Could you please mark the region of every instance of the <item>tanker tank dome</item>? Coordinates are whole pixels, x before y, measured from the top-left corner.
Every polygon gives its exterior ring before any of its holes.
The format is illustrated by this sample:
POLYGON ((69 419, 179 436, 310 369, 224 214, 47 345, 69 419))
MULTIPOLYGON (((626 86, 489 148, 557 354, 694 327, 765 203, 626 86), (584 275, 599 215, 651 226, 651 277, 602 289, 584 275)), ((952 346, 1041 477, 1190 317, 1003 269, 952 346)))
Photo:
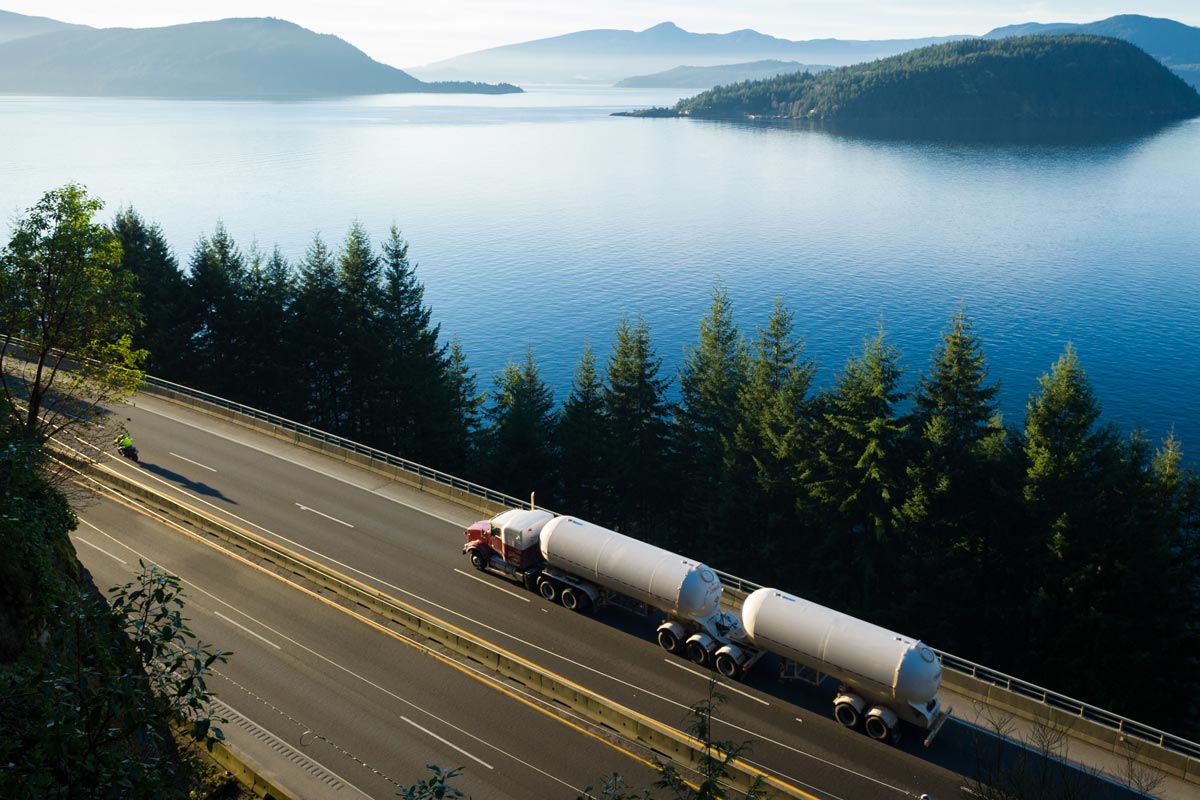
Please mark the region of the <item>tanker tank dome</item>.
POLYGON ((718 577, 712 569, 701 563, 696 563, 685 573, 679 592, 678 609, 679 613, 692 619, 703 619, 717 612, 720 607, 722 588, 718 577))

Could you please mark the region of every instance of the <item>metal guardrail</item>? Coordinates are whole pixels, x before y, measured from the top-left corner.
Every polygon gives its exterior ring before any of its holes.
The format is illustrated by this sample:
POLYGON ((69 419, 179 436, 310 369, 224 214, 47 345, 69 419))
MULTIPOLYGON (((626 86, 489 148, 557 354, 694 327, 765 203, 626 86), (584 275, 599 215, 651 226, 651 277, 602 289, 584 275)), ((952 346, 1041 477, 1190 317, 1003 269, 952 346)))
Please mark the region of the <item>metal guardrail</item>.
POLYGON ((147 375, 145 379, 146 384, 191 397, 286 430, 292 431, 323 443, 330 444, 390 466, 487 500, 511 507, 526 507, 529 501, 511 496, 418 463, 322 430, 249 406, 231 401, 175 383, 147 375))
MULTIPOLYGON (((931 647, 941 660, 944 668, 968 676, 1103 727, 1191 758, 1200 759, 1200 744, 1149 726, 931 647)), ((417 463, 270 413, 151 376, 146 376, 147 384, 200 400, 302 435, 349 450, 380 462, 435 481, 493 502, 513 507, 526 507, 526 501, 417 463)), ((719 570, 714 570, 725 587, 749 593, 763 586, 719 570)))
POLYGON ((1086 703, 1063 695, 945 652, 934 649, 942 661, 943 667, 1003 689, 1079 718, 1131 737, 1195 759, 1200 759, 1200 744, 1160 730, 1086 703))

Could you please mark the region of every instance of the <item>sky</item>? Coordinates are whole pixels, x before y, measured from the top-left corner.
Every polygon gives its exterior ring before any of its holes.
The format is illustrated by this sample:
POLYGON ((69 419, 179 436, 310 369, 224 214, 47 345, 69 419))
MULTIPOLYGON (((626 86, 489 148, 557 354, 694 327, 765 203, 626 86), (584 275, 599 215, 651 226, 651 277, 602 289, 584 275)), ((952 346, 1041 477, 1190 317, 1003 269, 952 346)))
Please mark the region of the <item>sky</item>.
POLYGON ((668 20, 691 32, 722 33, 747 28, 781 38, 796 40, 820 38, 865 39, 902 38, 984 33, 998 26, 1028 22, 1088 22, 1127 12, 1171 19, 1200 27, 1200 0, 1048 0, 1040 3, 1015 0, 691 0, 373 0, 103 0, 0 0, 0 10, 99 27, 153 27, 231 17, 278 17, 318 32, 335 34, 381 62, 400 68, 419 66, 477 50, 595 28, 640 30, 668 20))

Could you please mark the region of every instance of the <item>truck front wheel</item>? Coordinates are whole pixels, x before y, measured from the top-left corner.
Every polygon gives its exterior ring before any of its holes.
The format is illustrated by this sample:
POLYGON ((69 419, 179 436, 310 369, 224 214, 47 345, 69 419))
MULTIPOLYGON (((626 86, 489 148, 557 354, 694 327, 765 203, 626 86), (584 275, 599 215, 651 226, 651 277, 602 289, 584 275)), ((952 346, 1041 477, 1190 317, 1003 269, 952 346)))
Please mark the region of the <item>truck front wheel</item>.
POLYGON ((472 566, 481 571, 486 570, 488 563, 487 558, 482 554, 480 550, 476 549, 470 552, 470 559, 472 566))

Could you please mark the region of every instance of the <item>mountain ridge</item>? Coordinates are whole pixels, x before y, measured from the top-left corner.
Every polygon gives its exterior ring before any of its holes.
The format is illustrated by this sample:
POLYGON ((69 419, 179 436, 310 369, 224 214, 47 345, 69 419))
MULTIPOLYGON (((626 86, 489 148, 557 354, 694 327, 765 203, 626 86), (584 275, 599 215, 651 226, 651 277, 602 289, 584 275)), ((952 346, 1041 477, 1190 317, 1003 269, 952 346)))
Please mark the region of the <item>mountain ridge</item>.
POLYGON ((288 21, 267 17, 225 19, 153 28, 63 28, 0 43, 0 92, 19 94, 236 98, 329 96, 399 92, 466 92, 499 93, 520 91, 517 87, 458 83, 429 84, 393 67, 376 62, 361 51, 333 34, 319 34, 288 21))
POLYGON ((684 57, 692 66, 707 67, 774 59, 806 63, 840 65, 868 61, 918 47, 971 37, 963 36, 929 37, 914 39, 860 40, 819 39, 793 42, 746 28, 722 34, 688 32, 669 21, 638 31, 615 29, 592 29, 481 50, 421 66, 407 67, 410 73, 423 78, 479 79, 483 76, 520 83, 574 82, 612 84, 632 75, 657 73, 680 66, 684 57))

